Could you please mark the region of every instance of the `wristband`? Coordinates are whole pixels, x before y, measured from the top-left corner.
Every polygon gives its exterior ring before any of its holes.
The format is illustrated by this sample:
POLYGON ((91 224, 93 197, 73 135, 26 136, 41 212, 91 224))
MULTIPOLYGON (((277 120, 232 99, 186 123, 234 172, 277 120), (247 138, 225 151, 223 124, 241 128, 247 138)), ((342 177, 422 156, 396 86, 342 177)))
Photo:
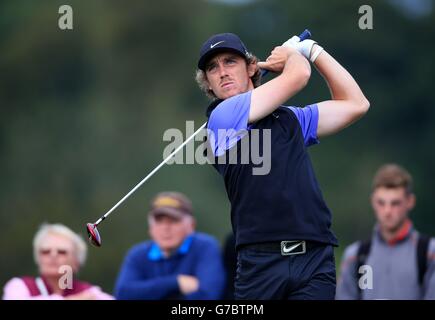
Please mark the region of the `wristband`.
POLYGON ((318 46, 315 52, 311 55, 310 60, 313 64, 314 63, 316 59, 323 50, 324 50, 322 46, 316 45, 318 46))

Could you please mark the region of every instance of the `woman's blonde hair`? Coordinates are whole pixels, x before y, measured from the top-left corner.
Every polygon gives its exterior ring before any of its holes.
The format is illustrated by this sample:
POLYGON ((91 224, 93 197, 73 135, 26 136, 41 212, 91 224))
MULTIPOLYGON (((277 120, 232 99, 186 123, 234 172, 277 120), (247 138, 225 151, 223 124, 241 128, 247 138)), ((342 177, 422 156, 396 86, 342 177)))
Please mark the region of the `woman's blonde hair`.
POLYGON ((45 238, 47 235, 52 234, 60 235, 65 237, 72 241, 74 248, 74 254, 77 261, 79 265, 83 265, 85 263, 87 254, 87 247, 86 243, 80 236, 64 225, 60 224, 50 224, 44 223, 39 229, 35 235, 33 241, 33 252, 35 261, 38 265, 39 263, 38 253, 41 248, 45 238))
MULTIPOLYGON (((208 97, 212 99, 216 99, 217 98, 213 92, 209 87, 209 84, 207 79, 206 74, 203 70, 197 69, 195 75, 195 79, 199 87, 208 97)), ((256 70, 254 74, 251 78, 252 81, 255 88, 261 85, 261 72, 260 68, 256 65, 256 70)), ((249 53, 246 59, 245 60, 247 64, 247 65, 252 64, 253 64, 257 65, 258 59, 255 55, 249 53)))

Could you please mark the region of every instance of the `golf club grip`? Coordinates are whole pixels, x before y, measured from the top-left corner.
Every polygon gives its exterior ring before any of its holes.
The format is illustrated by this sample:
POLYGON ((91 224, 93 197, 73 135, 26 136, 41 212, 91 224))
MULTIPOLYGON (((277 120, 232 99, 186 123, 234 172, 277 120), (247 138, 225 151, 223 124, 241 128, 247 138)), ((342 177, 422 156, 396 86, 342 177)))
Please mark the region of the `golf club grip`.
MULTIPOLYGON (((301 41, 311 38, 311 32, 307 29, 306 29, 299 35, 300 41, 301 41)), ((269 72, 269 70, 262 70, 262 77, 266 76, 269 72)))

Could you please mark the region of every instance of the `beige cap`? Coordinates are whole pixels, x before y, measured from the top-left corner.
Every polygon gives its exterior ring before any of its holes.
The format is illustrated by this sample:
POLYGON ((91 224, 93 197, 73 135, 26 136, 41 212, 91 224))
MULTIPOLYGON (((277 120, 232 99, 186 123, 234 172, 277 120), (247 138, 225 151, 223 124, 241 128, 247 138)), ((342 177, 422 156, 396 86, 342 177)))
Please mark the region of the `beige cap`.
POLYGON ((191 202, 184 194, 177 192, 160 192, 151 202, 151 208, 149 214, 150 216, 165 215, 171 216, 175 218, 181 218, 185 215, 193 215, 192 211, 192 206, 191 202))

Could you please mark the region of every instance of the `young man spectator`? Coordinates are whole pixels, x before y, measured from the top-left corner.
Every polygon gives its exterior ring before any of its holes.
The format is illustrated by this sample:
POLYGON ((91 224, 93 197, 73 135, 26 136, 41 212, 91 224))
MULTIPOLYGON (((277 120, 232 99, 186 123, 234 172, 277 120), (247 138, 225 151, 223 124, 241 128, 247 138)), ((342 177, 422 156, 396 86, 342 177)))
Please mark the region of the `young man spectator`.
POLYGON ((415 230, 409 216, 410 211, 414 208, 416 201, 412 188, 412 177, 406 170, 395 164, 386 164, 379 169, 374 178, 373 182, 371 202, 377 221, 370 240, 355 242, 346 248, 341 265, 341 275, 338 281, 336 299, 368 300, 377 299, 404 299, 408 300, 427 299, 435 299, 435 239, 421 234, 415 230), (368 276, 373 279, 362 279, 368 276))

